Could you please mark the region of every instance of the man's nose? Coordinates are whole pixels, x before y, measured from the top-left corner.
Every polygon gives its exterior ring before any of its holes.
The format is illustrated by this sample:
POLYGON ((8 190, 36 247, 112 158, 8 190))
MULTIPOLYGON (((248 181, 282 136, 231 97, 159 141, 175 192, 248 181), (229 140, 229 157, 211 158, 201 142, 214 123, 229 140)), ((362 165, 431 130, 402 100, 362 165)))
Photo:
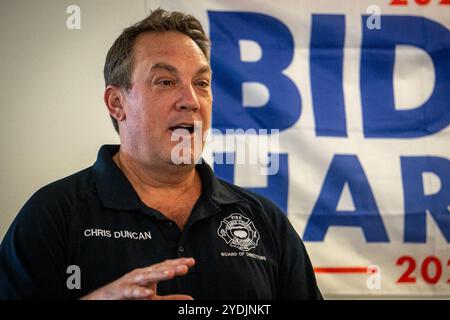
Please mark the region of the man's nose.
POLYGON ((190 85, 185 85, 181 87, 180 86, 180 91, 179 93, 180 95, 176 105, 176 110, 179 111, 197 111, 201 108, 200 107, 198 100, 197 95, 193 86, 189 84, 190 85))

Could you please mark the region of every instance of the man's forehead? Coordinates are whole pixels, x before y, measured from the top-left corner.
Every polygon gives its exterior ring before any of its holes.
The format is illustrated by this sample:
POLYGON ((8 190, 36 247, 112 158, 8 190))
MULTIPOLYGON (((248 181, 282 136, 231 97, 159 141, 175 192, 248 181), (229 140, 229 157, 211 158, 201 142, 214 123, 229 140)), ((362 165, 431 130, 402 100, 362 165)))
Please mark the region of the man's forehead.
POLYGON ((166 32, 147 32, 139 35, 135 41, 133 50, 135 58, 143 59, 160 55, 166 57, 176 56, 177 57, 184 56, 187 58, 203 60, 207 63, 207 60, 203 52, 197 44, 189 37, 183 33, 172 31, 166 32))

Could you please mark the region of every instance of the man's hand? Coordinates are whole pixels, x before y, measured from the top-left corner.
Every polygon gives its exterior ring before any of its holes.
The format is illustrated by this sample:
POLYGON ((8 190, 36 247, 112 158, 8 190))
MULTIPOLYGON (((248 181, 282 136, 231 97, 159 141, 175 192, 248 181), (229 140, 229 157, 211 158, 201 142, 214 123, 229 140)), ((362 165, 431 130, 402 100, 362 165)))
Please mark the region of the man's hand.
POLYGON ((157 283, 160 281, 169 280, 177 276, 187 275, 189 268, 195 264, 194 258, 178 258, 180 259, 167 260, 160 263, 149 266, 150 267, 136 269, 126 274, 117 280, 106 285, 81 298, 81 300, 119 300, 140 299, 163 300, 192 300, 192 296, 178 294, 162 296, 157 295, 157 283))

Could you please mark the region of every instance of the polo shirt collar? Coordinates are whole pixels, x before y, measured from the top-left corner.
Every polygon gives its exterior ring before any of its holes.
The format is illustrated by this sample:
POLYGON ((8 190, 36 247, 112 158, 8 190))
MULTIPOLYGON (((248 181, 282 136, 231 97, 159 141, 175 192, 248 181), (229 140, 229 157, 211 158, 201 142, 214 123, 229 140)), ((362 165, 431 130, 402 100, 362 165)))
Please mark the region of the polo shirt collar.
POLYGON ((212 201, 218 206, 231 204, 236 203, 242 200, 239 196, 226 187, 215 175, 213 171, 209 165, 202 159, 201 163, 196 165, 196 169, 199 174, 202 181, 202 197, 212 201))
POLYGON ((108 208, 122 210, 136 210, 140 209, 140 199, 130 183, 126 177, 116 164, 112 158, 119 150, 120 146, 118 145, 103 145, 98 152, 97 159, 93 167, 94 178, 96 186, 102 205, 108 208))
MULTIPOLYGON (((103 145, 99 150, 96 162, 93 166, 94 179, 101 203, 105 207, 120 210, 137 210, 141 209, 141 202, 139 197, 126 177, 116 164, 112 158, 119 150, 120 145, 103 145)), ((202 183, 202 200, 211 201, 213 205, 218 206, 226 205, 239 202, 241 198, 229 189, 216 178, 210 166, 203 160, 203 159, 201 163, 196 165, 196 169, 199 173, 202 183)))

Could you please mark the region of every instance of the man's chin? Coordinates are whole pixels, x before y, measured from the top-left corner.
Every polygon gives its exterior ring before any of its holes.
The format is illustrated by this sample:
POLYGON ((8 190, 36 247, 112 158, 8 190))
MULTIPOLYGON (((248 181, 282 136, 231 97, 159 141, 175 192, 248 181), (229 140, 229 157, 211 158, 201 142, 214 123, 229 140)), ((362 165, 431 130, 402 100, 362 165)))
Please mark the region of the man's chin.
POLYGON ((169 161, 170 164, 174 166, 187 167, 195 167, 195 165, 201 162, 201 157, 193 158, 195 157, 191 157, 188 159, 182 158, 178 158, 174 157, 176 158, 171 158, 169 161))
POLYGON ((185 166, 194 166, 198 163, 201 162, 201 152, 187 148, 181 150, 179 149, 172 149, 169 158, 169 160, 172 165, 185 166))
POLYGON ((195 167, 196 164, 200 161, 201 161, 201 157, 200 156, 196 162, 196 158, 192 157, 187 158, 185 157, 171 157, 168 161, 169 164, 173 166, 184 167, 195 167))

